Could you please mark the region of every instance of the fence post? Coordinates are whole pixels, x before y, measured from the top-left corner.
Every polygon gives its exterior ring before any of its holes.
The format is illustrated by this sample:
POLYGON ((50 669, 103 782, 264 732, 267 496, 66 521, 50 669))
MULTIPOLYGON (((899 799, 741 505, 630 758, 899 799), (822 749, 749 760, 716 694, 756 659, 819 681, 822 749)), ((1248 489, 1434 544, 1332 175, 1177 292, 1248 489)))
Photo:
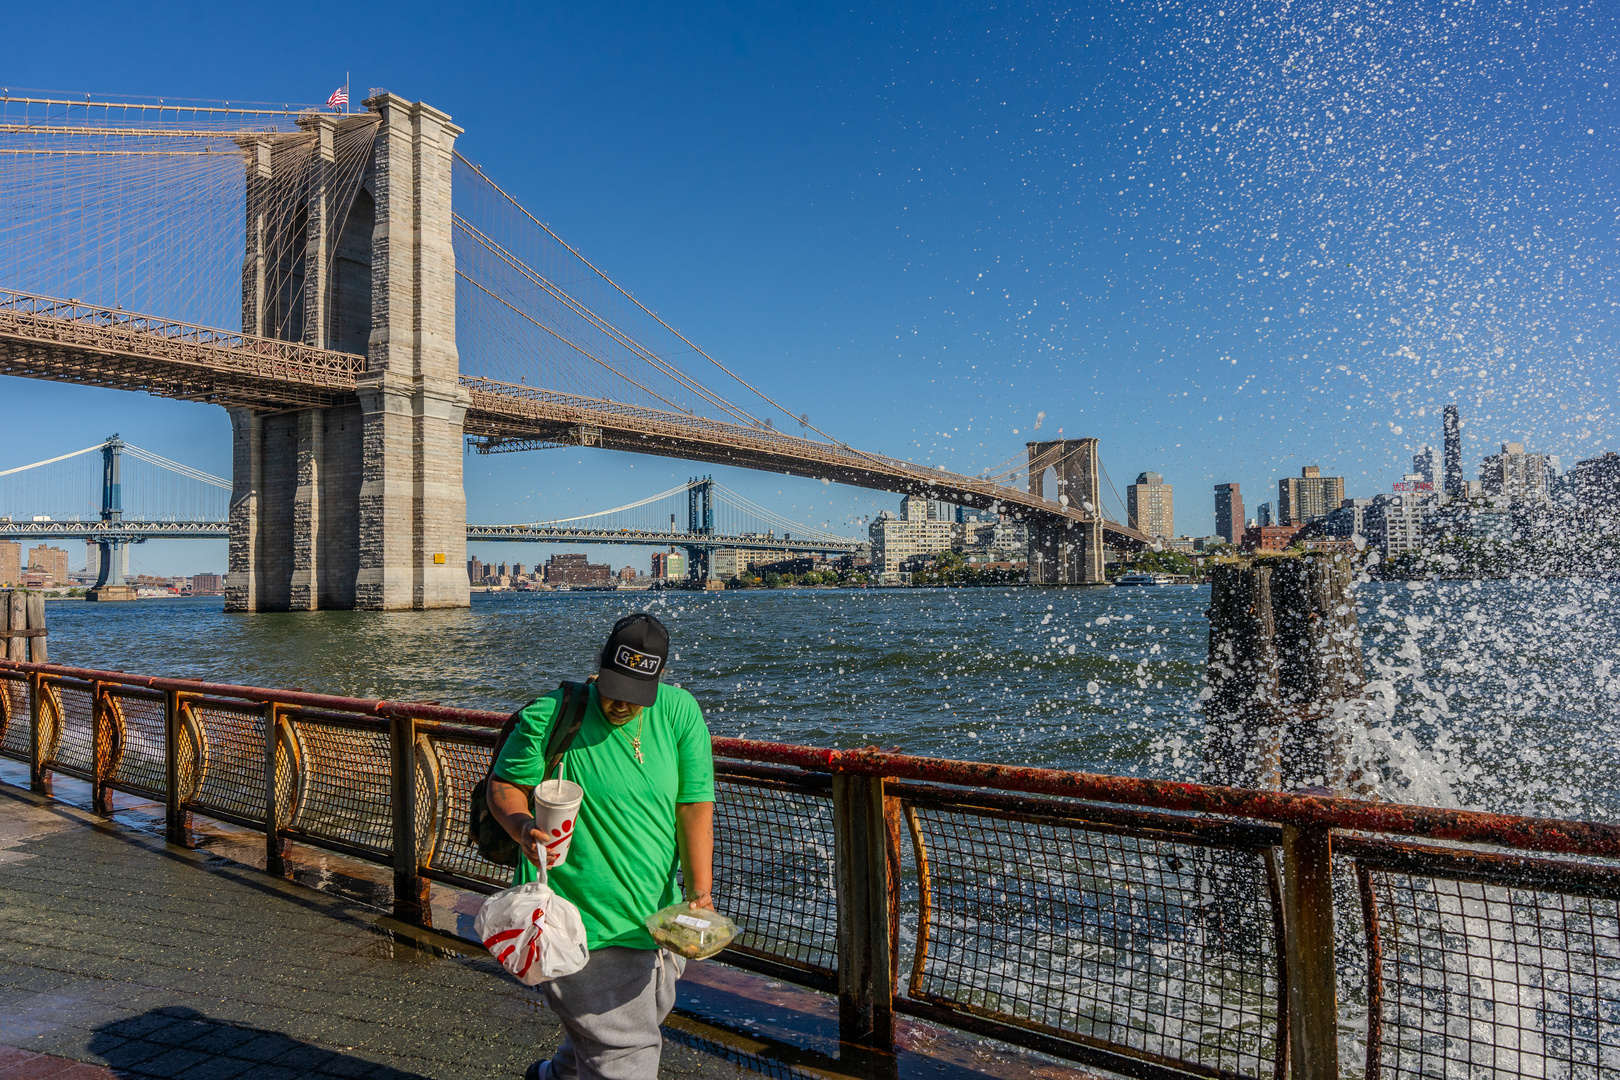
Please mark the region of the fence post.
POLYGON ((413 717, 392 717, 390 722, 391 768, 392 847, 394 878, 394 913, 397 918, 418 925, 431 925, 431 913, 426 880, 420 875, 418 861, 419 844, 416 829, 416 786, 415 727, 413 717))
POLYGON ((92 777, 92 812, 108 816, 112 813, 110 785, 105 782, 109 771, 107 761, 110 739, 106 714, 105 684, 97 680, 92 685, 91 701, 92 777))
POLYGON ((29 660, 34 663, 48 663, 46 615, 45 599, 43 593, 28 592, 25 607, 26 628, 31 632, 27 639, 29 660))
POLYGON ((893 987, 889 921, 888 825, 885 815, 883 778, 835 772, 832 786, 835 841, 835 872, 837 895, 837 948, 840 1039, 887 1051, 893 1051, 893 987))
POLYGON ((284 874, 283 844, 279 834, 281 823, 278 819, 279 807, 277 776, 277 768, 280 730, 282 722, 278 706, 273 703, 265 703, 264 708, 266 738, 264 755, 265 779, 266 872, 278 875, 284 874))
POLYGON ((26 606, 26 591, 18 589, 7 592, 5 623, 8 636, 6 640, 6 656, 10 661, 23 662, 27 659, 27 639, 23 632, 27 627, 26 606))
POLYGON ((1285 931, 1288 984, 1291 1075, 1295 1080, 1338 1080, 1337 1018, 1331 837, 1329 828, 1284 826, 1283 834, 1285 931))
POLYGON ((44 676, 38 673, 28 674, 30 715, 30 788, 33 792, 46 795, 51 795, 51 780, 43 761, 45 749, 41 741, 42 715, 45 711, 43 698, 45 690, 44 676))
POLYGON ((180 796, 179 751, 181 712, 180 692, 171 690, 164 693, 165 833, 167 842, 184 844, 188 841, 180 796))

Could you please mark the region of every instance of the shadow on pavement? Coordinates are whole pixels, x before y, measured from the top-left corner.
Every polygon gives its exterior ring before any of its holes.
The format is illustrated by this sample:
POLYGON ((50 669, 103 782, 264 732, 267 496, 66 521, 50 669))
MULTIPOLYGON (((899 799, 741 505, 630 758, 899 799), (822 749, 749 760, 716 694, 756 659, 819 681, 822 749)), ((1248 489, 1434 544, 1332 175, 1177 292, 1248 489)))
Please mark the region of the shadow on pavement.
POLYGON ((326 1049, 274 1032, 216 1020, 191 1008, 165 1006, 97 1028, 86 1048, 122 1076, 168 1078, 184 1076, 189 1080, 227 1080, 238 1076, 255 1080, 291 1080, 298 1077, 343 1078, 355 1080, 428 1080, 418 1074, 326 1049))

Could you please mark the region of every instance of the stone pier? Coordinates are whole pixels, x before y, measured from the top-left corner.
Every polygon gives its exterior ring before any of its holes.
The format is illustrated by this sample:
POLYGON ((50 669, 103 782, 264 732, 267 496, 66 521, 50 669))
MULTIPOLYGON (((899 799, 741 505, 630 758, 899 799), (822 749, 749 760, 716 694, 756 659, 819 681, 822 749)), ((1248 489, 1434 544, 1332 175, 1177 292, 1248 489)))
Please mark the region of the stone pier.
POLYGON ((1037 497, 1054 499, 1089 516, 1089 521, 1054 520, 1028 523, 1029 584, 1039 585, 1101 584, 1105 581, 1100 473, 1096 438, 1027 443, 1029 492, 1037 497), (1055 492, 1045 493, 1045 473, 1049 468, 1055 476, 1055 492))
POLYGON ((467 395, 460 387, 455 335, 455 267, 451 233, 451 161, 457 129, 444 113, 385 93, 366 101, 367 114, 311 115, 300 122, 302 134, 268 135, 244 142, 248 191, 243 292, 243 331, 367 356, 354 405, 286 411, 232 410, 234 468, 226 610, 418 609, 467 606, 462 448, 467 395))

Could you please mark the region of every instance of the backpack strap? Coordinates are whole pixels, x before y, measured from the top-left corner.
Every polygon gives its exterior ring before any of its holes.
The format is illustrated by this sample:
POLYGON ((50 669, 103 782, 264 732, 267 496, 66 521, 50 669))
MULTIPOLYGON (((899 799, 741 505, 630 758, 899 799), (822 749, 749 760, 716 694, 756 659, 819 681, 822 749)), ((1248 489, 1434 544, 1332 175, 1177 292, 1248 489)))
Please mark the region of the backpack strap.
POLYGON ((589 686, 585 683, 565 681, 561 685, 563 694, 557 717, 548 740, 546 755, 546 763, 542 778, 550 775, 558 766, 580 730, 589 701, 589 686))

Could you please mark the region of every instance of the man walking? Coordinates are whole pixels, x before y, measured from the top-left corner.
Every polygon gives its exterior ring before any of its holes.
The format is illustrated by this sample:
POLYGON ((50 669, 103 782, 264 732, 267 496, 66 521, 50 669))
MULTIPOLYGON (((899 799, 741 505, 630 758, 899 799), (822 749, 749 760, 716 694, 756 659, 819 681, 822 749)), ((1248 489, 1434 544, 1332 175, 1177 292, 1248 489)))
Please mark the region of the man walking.
MULTIPOLYGON (((564 777, 582 786, 584 794, 565 863, 548 871, 550 887, 580 908, 591 958, 581 971, 539 986, 567 1033, 552 1059, 530 1066, 527 1080, 655 1080, 661 1051, 660 1024, 672 1008, 684 960, 658 947, 642 924, 645 917, 678 901, 674 871, 678 861, 692 906, 712 909, 713 764, 709 733, 697 703, 688 691, 660 682, 668 656, 668 631, 653 615, 641 613, 618 620, 607 640, 579 732, 563 757, 564 777)), ((524 850, 512 884, 535 880, 537 860, 547 855, 529 806, 532 790, 543 778, 547 740, 561 706, 561 689, 527 706, 495 763, 489 797, 492 812, 524 850)))

